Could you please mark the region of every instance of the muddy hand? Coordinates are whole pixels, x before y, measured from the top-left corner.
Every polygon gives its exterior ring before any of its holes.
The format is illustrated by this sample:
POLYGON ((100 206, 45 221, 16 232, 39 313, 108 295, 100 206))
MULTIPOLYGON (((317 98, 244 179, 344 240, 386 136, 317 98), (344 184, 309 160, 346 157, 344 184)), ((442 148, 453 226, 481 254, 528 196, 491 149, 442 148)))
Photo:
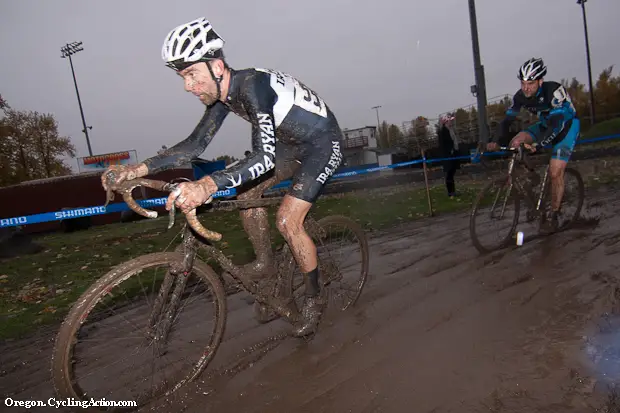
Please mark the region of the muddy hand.
POLYGON ((138 165, 112 165, 105 170, 101 177, 102 185, 106 193, 106 205, 114 199, 114 194, 113 189, 125 181, 135 179, 148 174, 148 168, 143 164, 138 165))
POLYGON ((211 200, 211 196, 214 191, 209 190, 203 181, 195 181, 193 182, 184 182, 179 184, 176 189, 171 192, 165 206, 166 210, 170 211, 173 206, 179 209, 184 213, 186 213, 211 200))
POLYGON ((113 190, 113 186, 116 179, 116 171, 107 169, 107 171, 103 173, 101 178, 102 180, 102 185, 106 192, 106 201, 104 206, 107 206, 109 202, 113 201, 115 196, 113 190))
POLYGON ((148 174, 148 168, 143 164, 138 165, 112 165, 106 169, 106 171, 101 175, 102 185, 105 190, 112 189, 125 181, 135 179, 144 176, 148 174))

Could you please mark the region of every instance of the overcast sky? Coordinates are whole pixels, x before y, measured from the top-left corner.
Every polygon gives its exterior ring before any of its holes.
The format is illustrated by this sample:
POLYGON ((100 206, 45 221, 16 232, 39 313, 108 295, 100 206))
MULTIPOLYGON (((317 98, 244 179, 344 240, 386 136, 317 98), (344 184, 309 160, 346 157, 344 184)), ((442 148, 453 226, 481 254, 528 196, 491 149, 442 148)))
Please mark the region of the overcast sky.
MULTIPOLYGON (((419 115, 435 118, 439 113, 476 102, 469 92, 474 76, 467 0, 316 0, 308 3, 291 0, 236 1, 160 0, 103 1, 55 0, 0 0, 0 92, 13 108, 54 114, 62 135, 71 137, 80 157, 88 154, 68 59, 60 59, 62 45, 82 40, 84 49, 73 58, 87 125, 92 125, 91 142, 94 154, 136 149, 140 160, 153 156, 162 145, 172 145, 189 135, 205 109, 195 97, 183 91, 183 81, 162 63, 160 53, 164 37, 173 27, 204 15, 226 41, 225 50, 232 68, 267 67, 289 72, 318 92, 334 111, 343 129, 377 124, 372 106, 381 105, 380 117, 398 125, 419 115)), ((549 68, 547 80, 576 77, 586 84, 587 74, 581 9, 574 0, 476 0, 482 62, 485 67, 489 98, 518 90, 517 69, 521 63, 532 56, 542 56, 549 68)), ((607 66, 620 64, 619 0, 593 0, 586 3, 594 78, 607 66)), ((240 157, 250 146, 250 125, 231 115, 202 157, 209 159, 224 153, 240 157)))

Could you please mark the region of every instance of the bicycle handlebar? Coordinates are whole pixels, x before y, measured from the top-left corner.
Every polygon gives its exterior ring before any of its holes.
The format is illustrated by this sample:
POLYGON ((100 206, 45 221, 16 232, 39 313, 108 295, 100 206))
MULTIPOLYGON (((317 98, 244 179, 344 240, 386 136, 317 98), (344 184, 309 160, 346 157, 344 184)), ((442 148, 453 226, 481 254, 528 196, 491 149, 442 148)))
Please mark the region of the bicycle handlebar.
MULTIPOLYGON (((177 183, 170 183, 163 181, 140 178, 126 181, 112 188, 109 184, 105 206, 114 198, 114 191, 122 195, 123 199, 130 208, 139 215, 149 218, 157 218, 158 212, 144 208, 135 201, 132 196, 132 190, 139 186, 147 187, 164 192, 171 192, 177 189, 177 183)), ((187 221, 191 228, 207 240, 216 241, 220 241, 222 237, 221 234, 207 229, 201 224, 196 215, 196 210, 194 209, 185 214, 187 221)), ((174 225, 175 211, 174 203, 169 212, 170 221, 167 229, 169 229, 174 225)), ((113 171, 109 171, 106 175, 106 179, 110 182, 113 182, 115 176, 113 171)))
MULTIPOLYGON (((522 142, 519 146, 515 147, 502 146, 498 146, 498 150, 500 151, 517 152, 521 154, 524 152, 522 152, 525 148, 525 143, 522 142)), ((477 151, 476 157, 479 156, 484 155, 487 151, 483 150, 482 148, 482 144, 478 146, 477 151)), ((528 145, 534 148, 540 147, 541 145, 535 142, 531 144, 526 144, 528 145)), ((495 151, 490 151, 493 152, 495 151)))

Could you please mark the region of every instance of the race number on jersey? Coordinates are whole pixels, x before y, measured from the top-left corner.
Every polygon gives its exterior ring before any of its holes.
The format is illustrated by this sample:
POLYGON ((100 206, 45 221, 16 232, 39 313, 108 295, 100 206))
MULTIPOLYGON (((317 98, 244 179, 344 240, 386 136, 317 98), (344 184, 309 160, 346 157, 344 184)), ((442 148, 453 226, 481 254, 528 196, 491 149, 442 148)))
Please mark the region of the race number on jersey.
POLYGON ((563 86, 559 86, 553 93, 553 98, 551 103, 554 108, 558 108, 564 106, 565 104, 569 106, 572 111, 575 112, 574 106, 569 94, 567 92, 563 86))
POLYGON ((323 99, 296 79, 287 74, 269 69, 256 68, 255 70, 270 74, 271 78, 270 85, 277 95, 278 99, 273 109, 276 127, 281 123, 292 107, 294 105, 306 111, 322 117, 327 117, 327 110, 323 99))

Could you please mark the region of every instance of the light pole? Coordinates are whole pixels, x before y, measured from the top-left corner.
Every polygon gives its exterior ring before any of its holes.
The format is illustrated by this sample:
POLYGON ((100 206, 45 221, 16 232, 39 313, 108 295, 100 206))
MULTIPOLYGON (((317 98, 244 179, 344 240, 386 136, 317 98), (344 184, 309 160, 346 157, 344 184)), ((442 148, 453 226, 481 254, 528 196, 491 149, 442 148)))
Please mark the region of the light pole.
POLYGON ((82 42, 75 42, 64 45, 61 49, 62 54, 60 58, 69 58, 71 68, 75 87, 82 121, 84 130, 82 130, 86 137, 87 144, 90 157, 93 155, 90 142, 88 133, 88 129, 92 129, 92 126, 87 127, 86 124, 83 110, 80 97, 74 69, 72 62, 71 56, 83 50, 82 42))
POLYGON ((581 5, 583 18, 584 30, 585 36, 586 54, 588 75, 590 94, 590 109, 591 125, 595 123, 595 112, 594 93, 592 81, 589 44, 587 24, 585 6, 586 0, 577 0, 577 4, 581 5))
POLYGON ((486 106, 487 102, 485 81, 484 72, 484 68, 481 63, 478 36, 476 15, 475 8, 475 0, 469 0, 469 8, 472 43, 474 64, 475 80, 476 84, 471 87, 471 91, 477 99, 478 116, 479 138, 480 142, 487 143, 489 138, 488 134, 486 106))
POLYGON ((377 138, 378 142, 381 142, 380 127, 379 112, 379 108, 383 107, 379 105, 380 106, 375 106, 370 109, 376 109, 377 123, 377 138))

